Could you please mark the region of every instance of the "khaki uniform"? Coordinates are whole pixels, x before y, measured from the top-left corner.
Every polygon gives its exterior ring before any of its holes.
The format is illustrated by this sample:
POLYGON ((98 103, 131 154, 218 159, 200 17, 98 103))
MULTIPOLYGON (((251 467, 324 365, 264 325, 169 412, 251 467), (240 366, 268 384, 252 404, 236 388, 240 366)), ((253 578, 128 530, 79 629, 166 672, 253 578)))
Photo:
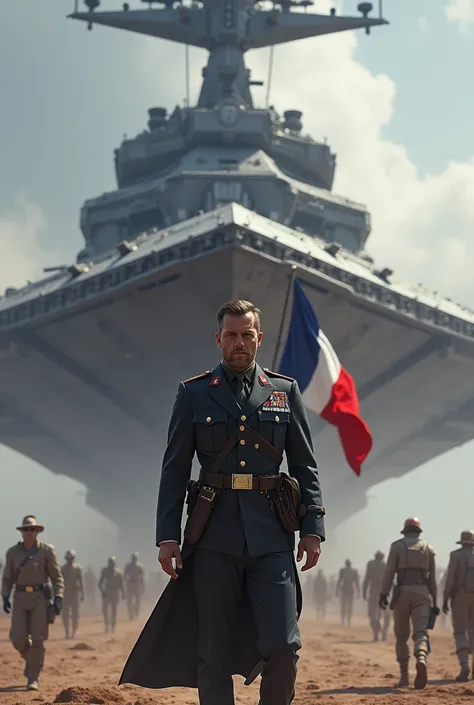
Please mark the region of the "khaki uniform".
POLYGON ((340 570, 339 576, 336 588, 336 595, 340 596, 341 625, 350 627, 352 615, 355 592, 359 598, 360 591, 359 584, 359 574, 357 570, 347 565, 340 570))
POLYGON ((137 562, 131 561, 125 566, 124 575, 126 589, 127 605, 130 620, 137 619, 139 615, 141 598, 144 592, 144 569, 142 564, 137 562))
POLYGON ((451 553, 446 576, 446 581, 444 589, 444 602, 451 598, 452 618, 456 650, 461 667, 468 666, 469 652, 474 653, 474 545, 461 547, 451 553))
POLYGON ((326 606, 328 598, 328 583, 323 573, 320 571, 314 580, 313 585, 313 595, 316 608, 316 616, 318 620, 324 620, 326 615, 326 606))
POLYGON ((64 597, 64 582, 54 547, 49 544, 38 541, 29 554, 29 558, 19 572, 20 564, 24 561, 28 554, 22 542, 8 549, 2 583, 2 596, 8 598, 14 585, 16 586, 13 605, 10 638, 14 646, 26 662, 25 674, 29 680, 37 680, 43 668, 45 652, 44 641, 48 639, 49 631, 47 616, 48 602, 41 587, 51 581, 55 597, 64 597), (25 591, 20 588, 32 588, 25 591))
POLYGON ((437 589, 435 575, 435 550, 415 532, 409 532, 402 538, 392 543, 384 573, 381 592, 384 596, 389 594, 395 575, 397 575, 397 584, 392 602, 394 617, 394 631, 396 638, 396 649, 397 661, 401 664, 407 664, 409 659, 408 641, 410 634, 410 619, 412 623, 415 657, 425 660, 430 650, 427 627, 432 603, 436 603, 437 589))
POLYGON ((382 583, 386 565, 385 561, 375 559, 368 562, 363 583, 363 594, 365 599, 368 589, 368 614, 371 628, 373 631, 374 642, 378 640, 381 633, 383 641, 386 637, 390 622, 390 612, 387 610, 382 610, 379 604, 379 598, 382 591, 382 583))
POLYGON ((65 589, 64 590, 64 599, 62 609, 62 617, 67 639, 70 635, 69 625, 71 620, 72 636, 73 639, 77 630, 79 615, 79 601, 84 599, 84 592, 82 570, 81 566, 76 563, 67 563, 62 566, 61 571, 63 576, 65 589))
POLYGON ((102 569, 101 575, 98 586, 102 594, 102 605, 103 615, 107 633, 109 630, 113 633, 115 630, 117 614, 117 608, 120 597, 125 598, 123 576, 122 572, 114 567, 108 566, 102 569))

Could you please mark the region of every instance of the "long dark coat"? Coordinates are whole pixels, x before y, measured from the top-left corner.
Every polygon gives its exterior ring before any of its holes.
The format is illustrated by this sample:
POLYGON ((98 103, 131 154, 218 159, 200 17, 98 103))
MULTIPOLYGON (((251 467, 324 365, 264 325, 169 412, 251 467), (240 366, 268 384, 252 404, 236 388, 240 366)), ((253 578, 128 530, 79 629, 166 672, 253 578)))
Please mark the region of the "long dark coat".
MULTIPOLYGON (((163 688, 176 686, 197 688, 198 661, 197 656, 197 610, 193 589, 193 550, 183 549, 183 568, 177 580, 170 580, 143 629, 126 663, 118 684, 131 683, 149 688, 163 688)), ((233 641, 234 650, 232 664, 232 674, 244 676, 247 685, 259 675, 261 668, 261 657, 256 648, 257 638, 256 626, 250 604, 244 595, 236 622, 236 631, 233 641)), ((298 618, 302 608, 302 593, 295 565, 298 618)))

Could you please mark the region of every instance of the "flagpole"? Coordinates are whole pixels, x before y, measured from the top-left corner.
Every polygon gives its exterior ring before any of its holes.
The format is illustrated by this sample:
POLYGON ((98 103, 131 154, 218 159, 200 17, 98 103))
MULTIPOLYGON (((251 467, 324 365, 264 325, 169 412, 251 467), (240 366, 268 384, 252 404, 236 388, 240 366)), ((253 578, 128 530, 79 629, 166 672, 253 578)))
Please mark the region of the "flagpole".
POLYGON ((294 281, 297 268, 296 264, 291 266, 291 271, 282 314, 278 336, 273 359, 272 365, 272 369, 275 370, 276 366, 283 333, 287 310, 294 281))

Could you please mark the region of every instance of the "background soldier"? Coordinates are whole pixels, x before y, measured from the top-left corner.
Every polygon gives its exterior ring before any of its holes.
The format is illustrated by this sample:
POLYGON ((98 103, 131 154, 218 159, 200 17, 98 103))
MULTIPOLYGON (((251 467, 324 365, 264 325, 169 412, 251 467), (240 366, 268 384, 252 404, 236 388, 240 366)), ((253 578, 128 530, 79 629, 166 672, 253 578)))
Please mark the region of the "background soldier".
POLYGON ((462 546, 451 553, 446 578, 443 600, 443 612, 447 614, 449 607, 449 598, 451 602, 456 651, 461 668, 460 672, 456 678, 459 683, 469 680, 469 652, 474 653, 474 531, 462 531, 460 541, 456 542, 462 546))
POLYGON ((144 575, 144 569, 142 564, 138 562, 138 553, 132 553, 131 560, 126 566, 124 572, 128 611, 130 620, 138 618, 140 609, 140 602, 145 590, 144 575))
POLYGON ((89 566, 84 574, 84 578, 85 592, 87 603, 88 608, 95 611, 96 601, 96 596, 97 584, 96 577, 92 568, 89 566))
POLYGON ((108 565, 102 569, 101 575, 98 586, 102 596, 102 604, 105 627, 105 633, 114 633, 116 624, 118 602, 121 594, 122 599, 125 599, 123 575, 121 571, 116 568, 116 557, 111 557, 108 561, 108 565))
POLYGON ((417 660, 414 686, 418 689, 424 688, 427 681, 427 657, 430 650, 428 632, 430 615, 440 611, 436 608, 437 592, 434 550, 428 543, 420 538, 421 528, 418 518, 408 518, 401 532, 405 537, 392 543, 385 570, 380 598, 380 606, 384 609, 388 606, 387 596, 390 591, 395 575, 397 575, 397 585, 394 590, 391 606, 394 611, 394 630, 396 638, 396 653, 400 668, 400 680, 397 686, 408 686, 408 677, 410 618, 413 626, 414 653, 417 660))
POLYGON ((341 625, 350 627, 353 609, 354 597, 355 591, 358 599, 360 595, 359 575, 357 570, 353 568, 350 560, 346 559, 344 567, 340 570, 336 588, 336 596, 340 596, 340 603, 341 625))
POLYGON ((369 590, 368 605, 368 614, 371 628, 373 632, 373 641, 378 641, 381 631, 382 640, 386 641, 388 628, 390 621, 390 612, 382 610, 379 604, 379 598, 382 591, 382 582, 385 569, 384 555, 381 551, 377 551, 373 560, 368 562, 362 588, 363 592, 363 599, 367 601, 367 590, 369 590), (383 615, 383 624, 380 623, 383 615))
POLYGON ((10 637, 13 645, 25 661, 24 675, 27 679, 27 690, 38 690, 38 678, 43 668, 45 652, 44 642, 48 637, 48 604, 47 584, 50 579, 54 590, 54 613, 59 616, 64 590, 64 583, 54 547, 38 540, 38 534, 44 530, 33 515, 26 515, 18 529, 22 533, 23 541, 8 549, 2 583, 3 611, 9 615, 11 609, 10 596, 13 585, 15 590, 10 637))
POLYGON ((328 597, 328 582, 322 570, 319 569, 313 583, 313 597, 316 607, 316 616, 318 620, 324 621, 326 614, 326 605, 328 597))
POLYGON ((69 621, 71 617, 72 637, 74 640, 76 634, 79 616, 79 601, 84 602, 84 591, 81 565, 75 563, 75 551, 70 549, 65 554, 66 563, 61 568, 64 581, 64 600, 63 604, 62 615, 66 639, 69 639, 71 635, 69 627, 69 621))

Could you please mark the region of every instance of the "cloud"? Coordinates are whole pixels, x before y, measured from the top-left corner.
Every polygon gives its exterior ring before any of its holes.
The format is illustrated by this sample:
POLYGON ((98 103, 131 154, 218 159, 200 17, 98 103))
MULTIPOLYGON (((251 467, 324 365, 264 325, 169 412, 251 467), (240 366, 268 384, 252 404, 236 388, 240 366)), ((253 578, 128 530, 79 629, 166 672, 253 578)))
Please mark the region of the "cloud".
POLYGON ((18 287, 24 285, 28 279, 36 279, 42 275, 42 267, 46 262, 47 253, 41 248, 39 236, 46 226, 45 218, 40 208, 23 196, 18 196, 15 205, 11 210, 0 215, 0 295, 2 295, 5 288, 12 286, 18 287))
POLYGON ((457 23, 458 27, 462 33, 466 33, 470 24, 474 23, 474 0, 447 0, 445 11, 448 20, 452 22, 457 23))
MULTIPOLYGON (((357 43, 372 39, 359 32, 301 41, 296 45, 276 47, 271 102, 279 112, 291 108, 303 110, 304 131, 321 141, 326 137, 337 156, 338 167, 334 191, 366 204, 372 213, 372 232, 367 248, 380 265, 389 266, 406 282, 416 284, 421 281, 429 288, 468 306, 474 299, 474 278, 471 273, 474 259, 474 159, 449 163, 441 173, 421 175, 404 146, 387 139, 384 132, 393 117, 396 88, 394 81, 382 73, 374 74, 356 60, 357 43)), ((248 55, 254 76, 266 75, 269 53, 260 52, 248 55)), ((372 30, 381 33, 391 31, 389 26, 372 30)), ((383 70, 383 52, 379 61, 383 70)))

